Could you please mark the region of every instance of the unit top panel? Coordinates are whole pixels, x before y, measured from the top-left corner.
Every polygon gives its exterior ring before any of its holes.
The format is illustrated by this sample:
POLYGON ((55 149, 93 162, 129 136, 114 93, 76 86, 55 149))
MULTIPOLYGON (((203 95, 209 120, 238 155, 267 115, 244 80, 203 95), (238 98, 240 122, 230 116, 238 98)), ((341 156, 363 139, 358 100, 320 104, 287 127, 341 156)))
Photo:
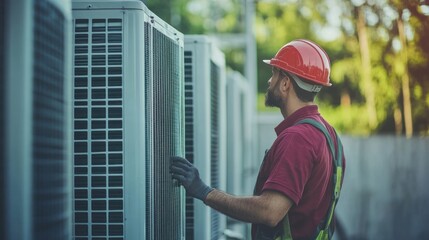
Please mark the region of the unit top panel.
POLYGON ((72 9, 75 10, 121 10, 119 9, 128 10, 139 10, 148 11, 147 7, 144 5, 142 1, 138 0, 128 0, 124 1, 114 0, 92 1, 86 0, 73 0, 72 5, 72 9))

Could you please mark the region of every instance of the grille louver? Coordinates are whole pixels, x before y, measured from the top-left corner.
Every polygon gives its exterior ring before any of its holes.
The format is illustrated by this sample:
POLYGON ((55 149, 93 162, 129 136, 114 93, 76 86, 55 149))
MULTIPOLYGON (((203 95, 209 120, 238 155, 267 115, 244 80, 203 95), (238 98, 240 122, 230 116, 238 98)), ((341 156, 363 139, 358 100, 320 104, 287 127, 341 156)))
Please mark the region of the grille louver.
POLYGON ((118 18, 89 18, 87 19, 75 19, 74 30, 74 68, 74 191, 74 236, 78 239, 83 239, 109 237, 109 239, 124 239, 124 188, 123 117, 123 78, 122 53, 123 45, 122 40, 123 34, 122 19, 118 18))
POLYGON ((66 213, 68 212, 67 178, 67 163, 65 123, 64 94, 64 88, 66 77, 64 68, 65 64, 64 41, 66 36, 64 15, 53 5, 47 1, 36 1, 34 7, 35 11, 34 20, 34 61, 33 117, 33 198, 33 239, 64 239, 68 237, 68 222, 66 213))
POLYGON ((153 139, 147 149, 152 149, 152 155, 148 159, 152 164, 151 169, 148 169, 150 183, 153 190, 149 191, 153 217, 153 228, 149 232, 154 234, 148 238, 153 239, 176 239, 181 238, 182 233, 181 224, 177 224, 182 221, 181 208, 180 189, 173 184, 169 171, 170 155, 183 155, 182 135, 181 130, 182 108, 181 97, 182 91, 181 74, 183 65, 181 61, 180 47, 178 44, 155 28, 152 29, 153 63, 152 76, 153 82, 147 81, 146 90, 152 93, 147 95, 150 99, 147 100, 148 109, 151 113, 152 124, 146 132, 152 134, 148 138, 153 139))
MULTIPOLYGON (((146 146, 148 150, 146 152, 146 172, 147 172, 145 181, 146 187, 148 194, 146 194, 146 232, 149 237, 154 235, 153 231, 154 227, 152 221, 154 217, 153 207, 152 194, 154 190, 152 179, 153 175, 153 162, 149 160, 153 158, 153 154, 151 150, 150 152, 152 142, 150 140, 146 146)), ((146 22, 144 25, 145 27, 144 45, 145 45, 144 52, 145 50, 145 85, 146 105, 152 105, 152 85, 149 81, 151 76, 150 61, 151 61, 150 54, 150 47, 151 32, 150 24, 146 22)), ((150 120, 145 122, 146 136, 153 136, 153 131, 150 120)), ((146 119, 152 119, 153 113, 152 109, 148 108, 146 112, 146 119)))
MULTIPOLYGON (((185 156, 187 160, 194 164, 194 97, 193 90, 194 92, 193 83, 193 58, 192 51, 184 51, 184 60, 185 89, 185 152, 185 156)), ((190 240, 194 240, 194 200, 192 196, 187 196, 186 199, 186 239, 190 240)))
MULTIPOLYGON (((211 128, 211 163, 211 186, 214 188, 219 189, 220 185, 220 176, 219 169, 220 171, 219 146, 219 84, 220 70, 218 66, 214 63, 210 62, 210 98, 211 128)), ((219 231, 220 227, 219 219, 220 217, 218 212, 211 208, 211 239, 215 240, 219 239, 220 235, 219 231)))

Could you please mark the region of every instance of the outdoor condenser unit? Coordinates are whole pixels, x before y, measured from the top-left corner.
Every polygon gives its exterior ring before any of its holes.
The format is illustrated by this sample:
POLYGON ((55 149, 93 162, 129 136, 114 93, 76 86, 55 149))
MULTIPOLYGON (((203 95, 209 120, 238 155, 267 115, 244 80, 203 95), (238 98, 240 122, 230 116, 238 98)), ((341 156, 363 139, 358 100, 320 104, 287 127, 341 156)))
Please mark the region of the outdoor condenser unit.
POLYGON ((184 239, 185 231, 185 194, 176 181, 172 180, 169 170, 170 155, 184 156, 183 35, 150 12, 141 1, 105 1, 73 1, 74 101, 74 219, 73 230, 75 239, 184 239))
POLYGON ((0 175, 1 206, 0 239, 20 240, 35 239, 71 239, 71 233, 71 114, 71 64, 70 60, 71 14, 69 1, 54 0, 22 1, 4 0, 0 2, 0 53, 0 112, 1 116, 0 129, 1 140, 0 147, 1 160, 0 175))
MULTIPOLYGON (((231 70, 227 72, 227 105, 227 162, 227 192, 236 195, 248 195, 249 193, 244 191, 244 161, 250 159, 251 147, 251 137, 248 130, 251 126, 251 119, 250 112, 252 107, 250 98, 251 90, 249 82, 241 73, 231 70)), ((230 233, 235 235, 237 239, 246 239, 246 225, 229 217, 227 220, 227 227, 230 233)))
MULTIPOLYGON (((185 51, 184 55, 185 67, 185 116, 186 158, 192 162, 199 169, 200 175, 203 181, 212 187, 225 190, 226 184, 226 121, 225 94, 226 90, 225 79, 225 58, 223 53, 216 47, 211 39, 205 36, 199 35, 185 35, 185 51)), ((220 239, 226 227, 226 217, 204 205, 201 201, 187 197, 186 202, 186 239, 220 239)))

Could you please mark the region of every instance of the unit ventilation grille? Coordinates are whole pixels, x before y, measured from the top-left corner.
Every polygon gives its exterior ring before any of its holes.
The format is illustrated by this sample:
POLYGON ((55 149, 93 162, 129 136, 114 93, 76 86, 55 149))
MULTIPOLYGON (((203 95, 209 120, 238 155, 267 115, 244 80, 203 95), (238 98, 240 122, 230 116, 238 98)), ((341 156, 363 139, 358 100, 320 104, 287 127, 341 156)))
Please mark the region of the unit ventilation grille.
MULTIPOLYGON (((219 165, 220 161, 219 156, 219 96, 219 85, 220 69, 215 63, 211 61, 210 84, 210 94, 211 102, 210 100, 211 124, 211 187, 219 189, 220 185, 219 182, 220 178, 219 169, 219 165)), ((219 239, 220 217, 218 212, 212 209, 211 210, 211 239, 215 240, 219 239)))
POLYGON ((74 126, 74 233, 75 239, 124 239, 124 178, 123 123, 123 30, 122 19, 114 18, 106 19, 75 19, 74 26, 74 126))
MULTIPOLYGON (((152 181, 153 173, 153 161, 152 163, 153 156, 153 152, 149 149, 152 149, 152 141, 148 141, 146 148, 146 168, 147 172, 145 181, 147 194, 146 195, 146 227, 147 239, 152 239, 148 236, 153 236, 153 226, 152 219, 154 218, 153 205, 152 206, 153 201, 151 200, 154 189, 152 181)), ((144 25, 144 51, 145 53, 144 57, 145 61, 145 87, 146 105, 151 107, 152 103, 152 83, 150 83, 151 71, 150 64, 151 60, 150 56, 150 48, 151 30, 149 22, 145 22, 144 25)), ((153 136, 153 129, 151 126, 151 121, 145 121, 145 127, 147 136, 153 136)), ((146 108, 146 119, 152 119, 153 112, 151 108, 146 108)))
MULTIPOLYGON (((185 156, 187 160, 194 164, 194 108, 193 101, 194 97, 193 93, 194 89, 193 82, 193 58, 192 51, 184 51, 184 61, 185 93, 185 156)), ((194 199, 190 196, 186 196, 186 239, 190 240, 194 240, 194 199)))
POLYGON ((180 46, 174 41, 159 31, 155 28, 152 29, 153 63, 153 67, 152 71, 153 83, 147 82, 147 91, 152 91, 151 105, 148 105, 148 111, 152 112, 152 124, 147 131, 153 135, 148 139, 153 139, 151 146, 153 150, 153 155, 148 160, 153 162, 153 166, 148 172, 154 188, 147 193, 152 194, 150 206, 153 206, 153 229, 151 229, 152 236, 148 239, 180 239, 182 234, 180 221, 182 221, 181 209, 180 188, 174 185, 169 170, 170 156, 175 155, 179 155, 183 154, 181 134, 182 105, 180 99, 182 99, 181 90, 181 64, 180 46))
POLYGON ((33 102, 33 165, 33 235, 33 239, 66 239, 69 233, 67 223, 67 204, 68 200, 67 187, 67 162, 65 125, 66 121, 65 116, 64 87, 66 78, 65 71, 65 59, 64 44, 66 32, 64 15, 53 5, 47 1, 35 1, 34 29, 33 102))

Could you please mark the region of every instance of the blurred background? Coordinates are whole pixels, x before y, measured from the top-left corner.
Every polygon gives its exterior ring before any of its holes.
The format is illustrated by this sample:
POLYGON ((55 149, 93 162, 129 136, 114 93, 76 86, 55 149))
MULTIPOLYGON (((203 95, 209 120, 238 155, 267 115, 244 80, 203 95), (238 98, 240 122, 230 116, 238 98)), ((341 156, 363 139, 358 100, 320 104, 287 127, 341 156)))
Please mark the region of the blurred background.
POLYGON ((264 96, 271 69, 263 64, 262 59, 270 59, 282 45, 294 39, 301 38, 311 39, 319 44, 327 51, 332 63, 331 79, 333 87, 325 89, 318 98, 322 113, 340 132, 353 135, 390 134, 427 136, 429 132, 429 73, 429 1, 417 0, 402 1, 398 0, 326 0, 318 1, 272 0, 250 1, 237 0, 201 1, 196 0, 154 1, 146 1, 147 6, 159 16, 183 33, 190 34, 201 33, 216 36, 226 56, 227 65, 233 69, 244 73, 246 61, 254 61, 245 56, 246 31, 254 31, 257 51, 257 69, 258 111, 263 112, 278 110, 264 108, 264 96), (252 29, 246 29, 246 14, 252 14, 252 29))

